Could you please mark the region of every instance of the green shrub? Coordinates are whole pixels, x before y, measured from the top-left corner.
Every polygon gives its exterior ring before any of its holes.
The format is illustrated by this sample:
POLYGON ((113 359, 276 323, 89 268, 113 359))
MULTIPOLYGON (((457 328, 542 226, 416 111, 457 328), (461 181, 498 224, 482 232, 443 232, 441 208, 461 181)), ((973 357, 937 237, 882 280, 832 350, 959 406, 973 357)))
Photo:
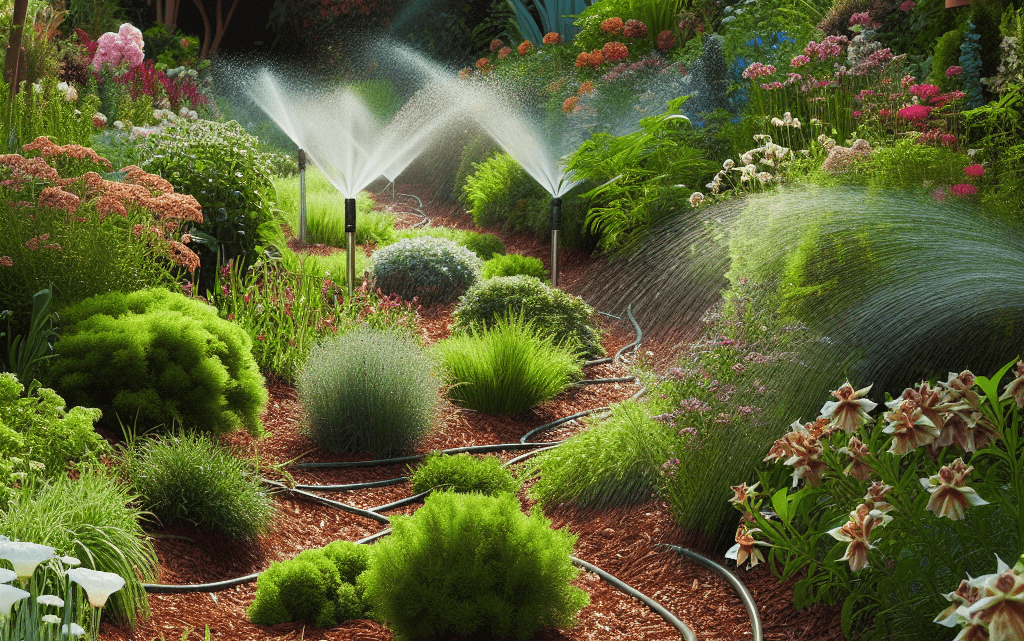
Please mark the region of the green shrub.
POLYGON ((367 612, 362 598, 363 590, 355 584, 357 577, 367 569, 371 548, 344 541, 336 541, 323 548, 304 551, 291 560, 273 563, 258 579, 255 600, 246 611, 251 623, 268 626, 288 622, 304 620, 321 628, 331 628, 347 620, 363 618, 367 612))
POLYGON ((959 66, 960 51, 967 29, 965 24, 955 29, 946 32, 936 40, 932 57, 932 66, 928 81, 946 90, 957 88, 962 88, 962 80, 955 77, 951 78, 946 75, 946 70, 953 66, 959 66))
POLYGON ((498 277, 522 275, 534 277, 545 282, 549 276, 549 272, 545 269, 541 260, 533 257, 523 256, 516 253, 502 256, 496 256, 485 262, 482 269, 481 274, 484 279, 498 277))
POLYGON ((511 473, 503 467, 500 459, 494 456, 478 458, 464 452, 452 456, 433 451, 410 476, 413 492, 419 493, 435 489, 449 489, 454 492, 465 493, 477 492, 491 496, 496 496, 503 493, 515 493, 518 485, 511 473))
POLYGON ((468 290, 453 313, 454 323, 452 327, 453 334, 486 329, 504 315, 519 315, 536 323, 535 327, 541 335, 552 337, 556 343, 572 344, 578 348, 584 358, 595 357, 604 353, 599 333, 592 323, 594 312, 581 298, 550 287, 535 278, 527 276, 508 276, 483 280, 468 290))
POLYGON ((329 338, 311 351, 298 376, 297 390, 306 414, 305 432, 322 447, 334 452, 370 452, 377 457, 406 452, 414 447, 435 424, 439 395, 439 383, 433 373, 433 362, 413 338, 396 332, 384 332, 361 327, 344 334, 329 338))
POLYGON ((435 344, 450 386, 446 394, 455 404, 485 413, 517 415, 529 408, 552 399, 583 373, 573 345, 556 344, 551 336, 539 337, 533 323, 518 317, 501 317, 485 330, 470 329, 467 333, 458 334, 435 344))
POLYGON ((100 466, 82 472, 76 480, 66 475, 59 475, 41 486, 31 483, 23 484, 14 497, 8 510, 0 512, 0 534, 15 540, 28 541, 53 547, 58 554, 78 558, 84 567, 118 574, 126 580, 126 585, 110 597, 102 612, 133 626, 138 616, 148 615, 148 601, 141 583, 156 581, 158 562, 156 552, 140 525, 143 514, 134 502, 134 497, 100 466))
POLYGON ((448 239, 473 251, 481 260, 485 261, 489 259, 495 254, 504 254, 505 250, 504 244, 499 237, 493 234, 488 234, 455 228, 443 227, 428 227, 409 229, 398 232, 398 238, 416 238, 426 236, 448 239))
POLYGON ((100 416, 100 410, 77 407, 65 411, 65 401, 51 389, 36 388, 23 398, 24 388, 12 374, 4 373, 0 375, 0 510, 6 507, 12 492, 13 473, 20 471, 41 472, 43 477, 52 478, 66 474, 68 465, 73 462, 99 464, 99 455, 110 452, 107 442, 94 431, 93 424, 100 416), (29 461, 43 463, 43 470, 28 465, 29 461))
POLYGON ((130 444, 121 457, 121 470, 131 491, 138 495, 140 506, 165 524, 181 520, 208 531, 220 530, 232 539, 250 539, 267 532, 272 524, 275 512, 271 498, 249 465, 202 435, 183 433, 175 437, 170 436, 146 441, 138 440, 130 444))
POLYGON ((550 207, 550 195, 532 179, 513 157, 501 151, 481 163, 474 165, 474 171, 466 180, 463 190, 463 197, 475 223, 479 226, 493 226, 506 227, 516 230, 542 231, 549 225, 550 207))
POLYGON ((199 429, 215 435, 241 427, 253 434, 261 432, 260 415, 267 402, 267 393, 251 352, 251 340, 241 328, 217 316, 216 309, 197 300, 163 290, 144 290, 126 294, 116 292, 87 299, 62 312, 62 336, 56 344, 57 355, 48 374, 53 386, 73 404, 101 408, 109 426, 119 420, 147 428, 176 421, 187 429, 199 429))
POLYGON ((406 300, 418 299, 419 304, 426 306, 455 302, 477 280, 482 262, 474 253, 449 240, 431 237, 402 240, 374 253, 371 263, 375 287, 388 294, 396 293, 406 300))
POLYGON ((873 151, 864 164, 869 182, 873 187, 915 189, 925 184, 950 185, 964 182, 966 177, 963 171, 971 162, 963 153, 950 148, 921 144, 913 137, 906 137, 887 147, 879 147, 873 151))
POLYGON ((388 623, 398 639, 413 640, 459 635, 465 637, 530 639, 541 626, 571 627, 579 610, 589 604, 588 594, 569 584, 579 573, 569 559, 576 537, 563 530, 551 530, 549 521, 538 510, 529 517, 522 513, 517 498, 508 494, 497 497, 442 492, 432 494, 412 517, 398 516, 392 518, 393 533, 375 545, 372 564, 359 579, 374 614, 388 623))
POLYGON ((147 158, 140 166, 148 172, 158 174, 170 182, 177 192, 194 196, 202 207, 204 222, 192 229, 193 248, 200 257, 202 266, 199 292, 205 292, 211 287, 218 266, 236 258, 248 264, 257 259, 256 250, 260 240, 259 226, 272 219, 271 204, 274 198, 270 163, 260 148, 258 139, 250 135, 235 121, 224 123, 207 120, 192 121, 182 120, 145 137, 139 152, 147 158))
POLYGON ((667 444, 664 425, 652 420, 648 404, 629 401, 613 405, 611 416, 598 422, 557 448, 533 457, 520 475, 523 480, 536 477, 536 482, 530 490, 530 496, 546 506, 555 506, 566 503, 598 508, 647 502, 657 492, 660 481, 659 468, 668 458, 669 449, 667 444))

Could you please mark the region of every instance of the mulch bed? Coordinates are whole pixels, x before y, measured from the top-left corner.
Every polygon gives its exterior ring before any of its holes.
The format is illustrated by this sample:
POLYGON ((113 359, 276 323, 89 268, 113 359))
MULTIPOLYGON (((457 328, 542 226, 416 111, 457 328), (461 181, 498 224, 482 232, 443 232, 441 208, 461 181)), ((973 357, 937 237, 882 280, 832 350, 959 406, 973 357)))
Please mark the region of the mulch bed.
MULTIPOLYGON (((666 505, 653 498, 646 505, 587 511, 565 506, 547 511, 555 527, 565 527, 579 536, 575 555, 609 572, 656 600, 692 628, 700 640, 750 640, 750 625, 739 599, 724 580, 693 561, 658 546, 665 543, 690 546, 724 564, 729 564, 692 534, 674 525, 666 505)), ((384 529, 376 521, 281 494, 277 497, 278 517, 273 531, 255 541, 237 542, 181 524, 151 529, 160 562, 158 583, 187 584, 214 582, 262 571, 272 562, 289 559, 305 549, 323 546, 337 539, 357 540, 384 529)), ((325 631, 300 622, 267 627, 250 624, 244 612, 254 599, 255 582, 218 592, 177 595, 154 594, 149 597, 151 616, 131 632, 104 622, 100 636, 103 641, 181 639, 187 629, 200 639, 207 625, 215 640, 314 640, 389 641, 393 636, 383 625, 370 621, 352 621, 325 631)), ((516 442, 526 431, 561 417, 626 399, 640 389, 634 382, 574 387, 550 402, 513 417, 487 415, 451 406, 443 407, 439 426, 419 449, 420 453, 459 446, 516 442)), ((579 613, 578 624, 569 630, 542 629, 535 639, 570 641, 676 641, 681 635, 648 608, 585 571, 574 582, 590 594, 591 603, 579 613)), ((243 432, 229 435, 223 441, 241 456, 258 456, 265 477, 281 480, 280 464, 290 461, 365 460, 369 455, 331 455, 300 433, 302 410, 294 388, 274 380, 267 381, 271 400, 263 417, 267 437, 256 441, 243 432)), ((819 607, 797 612, 792 605, 792 583, 780 584, 763 564, 752 571, 737 571, 754 595, 762 615, 766 640, 840 640, 838 607, 819 607)), ((409 472, 404 465, 338 469, 286 467, 296 483, 314 485, 351 483, 400 477, 409 472)), ((570 292, 579 290, 604 266, 602 259, 571 250, 562 250, 560 286, 570 292)), ((412 495, 408 482, 384 487, 319 495, 365 509, 412 495)), ((418 194, 434 224, 475 229, 471 218, 459 207, 434 201, 425 187, 405 185, 403 190, 418 194)), ((507 251, 534 256, 549 264, 549 248, 532 236, 488 230, 503 237, 507 251)), ((430 341, 447 337, 452 306, 423 310, 420 321, 430 341)), ((604 317, 605 347, 610 355, 634 339, 632 326, 626 321, 604 317)), ((585 378, 609 378, 629 375, 622 362, 587 367, 585 378)), ((585 428, 575 420, 536 436, 535 441, 561 440, 585 428)), ((658 362, 670 363, 667 344, 645 343, 640 349, 658 362)), ((380 197, 378 203, 406 211, 408 200, 380 197)), ((387 514, 411 514, 417 506, 405 506, 387 514)), ((306 249, 326 254, 334 249, 314 245, 306 249)), ((420 219, 402 215, 401 222, 408 225, 420 219)), ((522 452, 499 452, 505 461, 522 452)))

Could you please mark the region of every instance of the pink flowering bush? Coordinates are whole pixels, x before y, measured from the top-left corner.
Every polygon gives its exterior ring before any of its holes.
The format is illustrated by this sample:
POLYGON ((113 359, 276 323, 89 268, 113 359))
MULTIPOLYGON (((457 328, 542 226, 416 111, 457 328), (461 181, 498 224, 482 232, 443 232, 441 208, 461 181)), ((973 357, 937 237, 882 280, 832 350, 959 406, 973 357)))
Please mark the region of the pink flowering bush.
POLYGON ((98 71, 105 65, 116 68, 126 63, 129 68, 141 65, 144 57, 143 49, 144 43, 142 34, 140 30, 128 23, 123 23, 117 33, 109 32, 102 34, 97 41, 97 47, 91 62, 94 69, 98 71))
MULTIPOLYGON (((965 371, 949 374, 945 381, 919 383, 883 403, 870 400, 871 385, 858 390, 848 382, 833 391, 814 422, 797 421, 773 446, 764 460, 773 463, 753 486, 735 485, 732 503, 743 515, 734 547, 727 556, 754 565, 765 556, 780 579, 803 574, 796 587, 794 601, 798 608, 814 603, 846 601, 842 621, 844 633, 889 638, 898 619, 920 631, 935 623, 975 625, 993 635, 997 630, 990 617, 976 615, 989 603, 956 590, 961 577, 991 566, 993 554, 1018 558, 1017 541, 1024 537, 1024 514, 1017 508, 1024 495, 1024 438, 1020 437, 1024 404, 1024 361, 1007 364, 990 379, 965 371), (977 536, 980 524, 1014 533, 1009 538, 977 536)), ((1024 615, 1014 609, 1013 626, 1024 625, 1024 615)))

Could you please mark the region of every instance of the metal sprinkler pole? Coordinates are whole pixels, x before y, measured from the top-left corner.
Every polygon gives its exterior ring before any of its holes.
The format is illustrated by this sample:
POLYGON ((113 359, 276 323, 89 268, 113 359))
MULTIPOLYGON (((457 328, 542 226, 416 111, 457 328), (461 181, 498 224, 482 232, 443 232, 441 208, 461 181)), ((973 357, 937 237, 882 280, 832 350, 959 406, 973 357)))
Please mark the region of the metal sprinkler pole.
POLYGON ((551 282, 553 287, 558 287, 558 253, 559 233, 561 229, 562 198, 558 197, 552 199, 551 204, 551 228, 552 232, 551 255, 551 282))
POLYGON ((345 198, 345 229, 347 240, 347 282, 348 294, 350 301, 354 293, 355 267, 356 235, 356 200, 353 198, 345 198))
POLYGON ((297 153, 300 182, 300 197, 299 220, 299 240, 301 244, 305 245, 307 240, 306 201, 306 178, 305 174, 307 161, 306 153, 300 148, 297 153))

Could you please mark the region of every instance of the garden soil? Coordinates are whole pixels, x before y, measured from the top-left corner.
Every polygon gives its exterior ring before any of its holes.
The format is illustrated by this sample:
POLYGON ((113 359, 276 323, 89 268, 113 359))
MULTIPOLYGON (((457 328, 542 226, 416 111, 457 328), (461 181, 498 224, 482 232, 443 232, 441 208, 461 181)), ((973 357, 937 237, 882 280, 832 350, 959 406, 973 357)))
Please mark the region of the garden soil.
MULTIPOLYGON (((566 505, 546 511, 555 528, 567 528, 579 537, 574 555, 605 570, 654 599, 687 624, 702 641, 738 641, 752 638, 748 617, 733 589, 721 578, 695 562, 659 547, 665 543, 687 546, 723 564, 732 565, 697 536, 674 525, 666 505, 653 497, 644 505, 585 511, 566 505)), ((280 493, 275 500, 279 514, 272 532, 254 541, 239 542, 183 524, 149 527, 160 562, 158 584, 192 584, 214 582, 263 571, 271 562, 289 559, 301 552, 341 539, 355 541, 384 529, 381 523, 280 493)), ((154 594, 149 596, 150 616, 131 631, 104 621, 99 638, 103 641, 133 641, 202 639, 208 626, 211 639, 227 641, 285 640, 388 641, 394 637, 383 625, 368 620, 350 621, 331 629, 318 629, 300 622, 267 627, 250 624, 244 610, 254 601, 255 582, 214 593, 154 594)), ((393 478, 408 474, 405 465, 339 469, 301 469, 290 462, 361 460, 369 456, 337 456, 321 451, 300 432, 302 410, 294 388, 272 379, 266 384, 271 398, 263 418, 267 436, 257 441, 241 432, 223 437, 224 443, 239 455, 256 459, 265 478, 304 484, 341 484, 393 478)), ((552 401, 513 417, 487 415, 451 406, 443 406, 438 428, 420 448, 422 452, 459 446, 516 442, 528 430, 570 414, 624 400, 640 390, 634 383, 573 387, 552 401)), ((681 635, 646 607, 589 572, 582 572, 574 583, 590 594, 590 604, 580 612, 577 625, 569 630, 542 629, 534 639, 545 641, 676 641, 681 635)), ((757 601, 767 640, 841 641, 838 607, 815 607, 796 612, 792 604, 793 580, 781 585, 763 563, 752 570, 736 570, 757 601)), ((591 366, 584 371, 586 379, 628 376, 626 365, 639 358, 656 368, 670 365, 677 338, 656 343, 647 341, 620 363, 591 366)), ((585 292, 585 286, 608 266, 605 260, 572 250, 562 250, 560 286, 570 292, 585 292)), ((408 482, 396 485, 320 495, 366 509, 412 495, 408 482)), ((432 224, 477 229, 461 207, 433 201, 426 187, 404 186, 402 190, 420 197, 432 224)), ((503 237, 508 252, 534 256, 549 264, 550 247, 531 235, 485 230, 503 237)), ((421 311, 420 321, 425 338, 431 342, 447 337, 453 305, 421 311)), ((623 320, 604 318, 605 348, 610 355, 634 339, 633 327, 623 320)), ((557 441, 585 428, 578 420, 540 434, 534 441, 557 441)), ((407 212, 409 199, 381 197, 378 204, 407 212)), ((297 250, 330 254, 335 248, 293 245, 297 250)), ((400 225, 411 225, 420 218, 407 213, 399 216, 400 225)), ((417 506, 406 506, 386 514, 412 514, 417 506)), ((697 328, 681 328, 675 336, 695 335, 697 328)), ((505 461, 522 452, 499 452, 505 461)), ((523 493, 520 497, 525 509, 532 503, 523 493)))

